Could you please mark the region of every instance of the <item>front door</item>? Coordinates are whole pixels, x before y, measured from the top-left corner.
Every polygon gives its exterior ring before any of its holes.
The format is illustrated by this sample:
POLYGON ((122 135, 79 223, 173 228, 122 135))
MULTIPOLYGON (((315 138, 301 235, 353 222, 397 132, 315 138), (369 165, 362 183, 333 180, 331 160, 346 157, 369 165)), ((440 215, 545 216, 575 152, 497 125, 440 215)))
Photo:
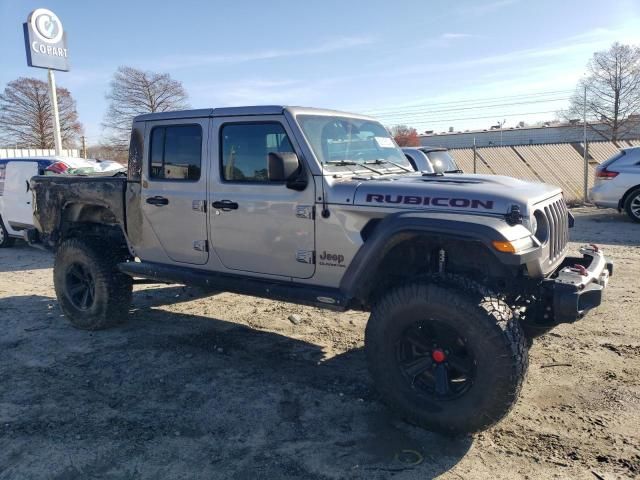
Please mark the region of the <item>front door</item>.
POLYGON ((218 144, 213 155, 212 183, 209 193, 211 244, 224 267, 230 270, 299 278, 310 278, 315 272, 314 254, 315 244, 314 213, 313 207, 315 194, 311 175, 305 167, 309 182, 303 191, 290 190, 283 182, 269 182, 267 173, 269 152, 294 152, 304 162, 283 117, 275 116, 258 121, 231 119, 215 119, 213 126, 218 144))
POLYGON ((144 235, 152 235, 156 239, 144 239, 147 244, 158 244, 166 257, 177 263, 202 265, 208 261, 206 202, 208 135, 209 118, 196 119, 155 122, 149 122, 146 127, 147 131, 145 136, 147 144, 145 150, 147 156, 142 177, 142 202, 144 235))

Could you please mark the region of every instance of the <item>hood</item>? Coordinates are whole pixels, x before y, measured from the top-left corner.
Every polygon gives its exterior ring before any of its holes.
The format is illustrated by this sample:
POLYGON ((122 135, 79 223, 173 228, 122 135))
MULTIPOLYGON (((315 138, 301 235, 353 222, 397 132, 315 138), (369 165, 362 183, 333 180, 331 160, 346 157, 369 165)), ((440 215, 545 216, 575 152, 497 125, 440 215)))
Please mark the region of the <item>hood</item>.
POLYGON ((343 198, 342 202, 351 200, 354 205, 374 207, 392 207, 406 209, 434 209, 447 211, 454 210, 487 214, 506 214, 514 204, 519 206, 522 214, 528 214, 531 206, 557 195, 561 194, 561 188, 543 183, 530 182, 504 176, 468 174, 455 174, 442 176, 411 174, 367 179, 350 179, 345 182, 339 181, 331 187, 339 191, 336 196, 330 195, 336 200, 343 198), (347 189, 351 190, 352 198, 348 200, 347 189))

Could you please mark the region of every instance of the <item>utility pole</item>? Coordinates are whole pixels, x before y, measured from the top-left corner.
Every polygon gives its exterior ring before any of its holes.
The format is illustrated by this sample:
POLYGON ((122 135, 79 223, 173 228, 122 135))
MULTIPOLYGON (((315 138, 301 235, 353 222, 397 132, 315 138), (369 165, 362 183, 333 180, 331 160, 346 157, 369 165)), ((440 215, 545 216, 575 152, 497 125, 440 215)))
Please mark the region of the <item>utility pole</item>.
POLYGON ((587 131, 587 118, 586 114, 587 94, 587 86, 585 82, 584 86, 583 109, 583 140, 584 146, 583 150, 584 172, 583 198, 583 202, 586 203, 588 202, 588 154, 587 131))
POLYGON ((476 174, 477 172, 477 160, 476 143, 476 139, 474 136, 473 141, 473 173, 476 174))
POLYGON ((498 121, 498 123, 500 127, 500 146, 503 146, 503 127, 506 122, 506 118, 505 120, 504 118, 502 122, 498 121))
POLYGON ((50 92, 49 92, 52 109, 54 133, 54 137, 55 155, 59 157, 62 153, 60 125, 55 79, 55 77, 52 69, 48 69, 48 80, 50 92))
POLYGON ((82 137, 81 135, 82 147, 82 155, 84 159, 87 159, 86 141, 84 134, 82 137))

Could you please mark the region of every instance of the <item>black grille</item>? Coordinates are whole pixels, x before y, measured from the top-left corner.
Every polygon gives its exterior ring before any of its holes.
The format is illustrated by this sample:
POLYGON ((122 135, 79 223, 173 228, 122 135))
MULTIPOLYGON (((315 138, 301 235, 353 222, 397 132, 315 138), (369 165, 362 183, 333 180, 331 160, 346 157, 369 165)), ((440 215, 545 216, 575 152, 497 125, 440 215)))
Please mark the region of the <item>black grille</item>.
POLYGON ((560 199, 544 207, 544 211, 549 225, 549 259, 552 263, 563 254, 568 242, 568 210, 564 199, 560 199))

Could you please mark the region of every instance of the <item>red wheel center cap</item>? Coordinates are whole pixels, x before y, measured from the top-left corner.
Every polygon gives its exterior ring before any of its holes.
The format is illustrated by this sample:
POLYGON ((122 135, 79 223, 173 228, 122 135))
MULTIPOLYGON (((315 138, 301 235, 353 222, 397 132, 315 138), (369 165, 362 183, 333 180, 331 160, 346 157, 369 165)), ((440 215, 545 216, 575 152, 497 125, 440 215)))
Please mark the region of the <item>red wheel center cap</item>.
POLYGON ((446 358, 445 352, 440 349, 436 349, 432 351, 432 356, 433 360, 437 363, 443 362, 446 358))

